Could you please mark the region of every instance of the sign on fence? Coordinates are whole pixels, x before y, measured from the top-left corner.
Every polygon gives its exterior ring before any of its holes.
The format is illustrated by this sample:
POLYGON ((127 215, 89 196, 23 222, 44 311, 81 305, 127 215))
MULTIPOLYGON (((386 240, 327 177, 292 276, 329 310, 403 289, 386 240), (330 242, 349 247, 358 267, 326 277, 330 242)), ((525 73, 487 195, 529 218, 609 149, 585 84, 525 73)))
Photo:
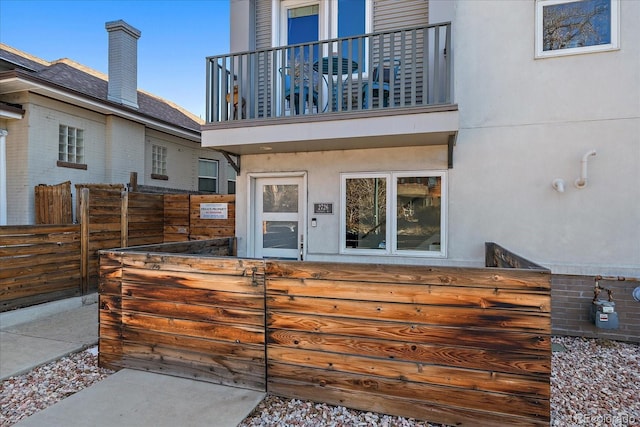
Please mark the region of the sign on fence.
POLYGON ((228 203, 200 203, 200 219, 228 219, 228 203))

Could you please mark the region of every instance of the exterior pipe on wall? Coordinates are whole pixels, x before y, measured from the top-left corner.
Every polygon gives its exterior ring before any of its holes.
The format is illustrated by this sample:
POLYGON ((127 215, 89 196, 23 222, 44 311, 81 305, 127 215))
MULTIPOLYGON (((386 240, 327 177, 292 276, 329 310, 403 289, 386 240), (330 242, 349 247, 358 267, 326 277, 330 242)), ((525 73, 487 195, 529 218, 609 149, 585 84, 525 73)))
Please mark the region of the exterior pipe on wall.
POLYGON ((581 162, 581 174, 580 178, 576 179, 575 186, 579 189, 585 188, 587 184, 587 169, 588 157, 597 155, 595 150, 591 150, 584 155, 581 162))
POLYGON ((565 181, 559 177, 552 182, 552 187, 557 191, 561 193, 563 193, 565 189, 565 181))

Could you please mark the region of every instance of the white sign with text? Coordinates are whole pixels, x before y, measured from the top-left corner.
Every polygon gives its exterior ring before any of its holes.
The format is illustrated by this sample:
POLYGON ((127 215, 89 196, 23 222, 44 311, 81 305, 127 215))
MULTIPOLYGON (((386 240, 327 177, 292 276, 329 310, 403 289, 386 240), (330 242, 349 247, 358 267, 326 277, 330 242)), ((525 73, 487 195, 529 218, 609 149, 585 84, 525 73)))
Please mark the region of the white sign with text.
POLYGON ((200 203, 200 219, 228 219, 228 203, 200 203))

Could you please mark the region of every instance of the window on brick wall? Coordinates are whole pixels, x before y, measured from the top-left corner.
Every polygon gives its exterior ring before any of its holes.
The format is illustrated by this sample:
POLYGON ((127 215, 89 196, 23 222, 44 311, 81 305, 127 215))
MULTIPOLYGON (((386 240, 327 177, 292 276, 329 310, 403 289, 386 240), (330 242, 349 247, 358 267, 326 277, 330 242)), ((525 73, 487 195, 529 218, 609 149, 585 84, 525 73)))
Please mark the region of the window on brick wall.
POLYGON ((84 130, 65 125, 59 125, 58 165, 58 166, 85 169, 87 168, 85 163, 84 152, 84 130))
POLYGON ((228 194, 236 194, 236 182, 237 174, 235 170, 231 164, 227 163, 227 190, 228 194))
POLYGON ((199 159, 198 190, 206 192, 217 193, 218 191, 218 160, 203 159, 199 159))
POLYGON ((167 172, 167 148, 162 146, 156 145, 152 145, 152 172, 151 179, 161 179, 166 180, 168 179, 167 172))

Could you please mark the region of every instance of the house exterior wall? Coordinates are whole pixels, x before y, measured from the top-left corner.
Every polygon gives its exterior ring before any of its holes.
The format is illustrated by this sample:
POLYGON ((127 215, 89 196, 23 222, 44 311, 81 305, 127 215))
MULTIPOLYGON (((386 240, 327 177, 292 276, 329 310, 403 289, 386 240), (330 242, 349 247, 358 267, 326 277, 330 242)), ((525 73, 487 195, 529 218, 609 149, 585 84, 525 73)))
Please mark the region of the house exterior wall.
MULTIPOLYGON (((273 0, 255 1, 255 14, 249 12, 244 18, 240 18, 243 11, 248 10, 249 0, 231 0, 232 33, 231 41, 232 52, 242 51, 241 47, 245 46, 245 39, 247 34, 254 34, 250 19, 255 19, 255 49, 261 49, 273 47, 273 0)), ((376 32, 401 29, 424 25, 428 22, 429 1, 423 0, 366 0, 371 3, 372 17, 372 31, 376 32)), ((335 2, 326 2, 326 14, 332 14, 330 8, 335 7, 335 2)))
POLYGON ((373 32, 377 32, 401 29, 425 25, 428 21, 429 2, 422 0, 404 0, 400 1, 394 0, 373 0, 373 32))
MULTIPOLYGON (((27 209, 27 200, 20 196, 27 192, 28 173, 27 169, 20 166, 27 164, 28 154, 28 146, 19 142, 27 139, 29 127, 26 125, 26 121, 24 120, 5 120, 1 121, 0 127, 7 130, 6 142, 5 146, 7 163, 6 162, 7 220, 7 224, 17 224, 21 217, 21 213, 27 209)), ((27 110, 24 117, 29 114, 27 110)))
POLYGON ((138 176, 142 175, 143 169, 142 159, 145 158, 144 148, 145 126, 137 123, 114 116, 110 116, 106 118, 106 134, 105 161, 106 173, 105 179, 110 183, 120 183, 129 182, 130 172, 138 172, 138 176))
POLYGON ((75 204, 75 184, 88 183, 129 183, 131 172, 138 172, 138 183, 175 189, 196 191, 198 187, 198 157, 219 160, 221 192, 226 193, 226 159, 220 154, 210 150, 201 148, 200 144, 147 128, 142 124, 110 115, 105 115, 34 94, 24 92, 2 97, 4 101, 20 104, 26 113, 22 120, 5 120, 0 125, 9 132, 6 139, 7 153, 7 225, 31 224, 35 222, 35 210, 34 187, 40 184, 52 185, 71 180, 75 204), (57 166, 59 124, 84 129, 84 150, 86 170, 57 166), (154 141, 161 141, 168 149, 168 166, 170 181, 150 180, 151 159, 150 145, 154 141))
POLYGON ((454 156, 454 168, 450 174, 450 258, 455 259, 479 259, 482 254, 482 241, 497 241, 521 255, 551 268, 554 273, 595 275, 603 274, 640 276, 640 167, 640 95, 640 47, 634 41, 639 39, 640 2, 621 1, 621 47, 617 51, 534 59, 534 6, 531 2, 463 1, 455 5, 454 40, 456 101, 460 107, 460 129, 454 156), (588 186, 578 190, 572 183, 579 177, 582 156, 590 150, 597 150, 597 155, 588 160, 588 186), (557 177, 567 181, 564 194, 554 191, 550 184, 557 177))
POLYGON ((8 224, 29 224, 35 221, 34 187, 40 184, 55 184, 69 180, 73 183, 104 182, 105 178, 104 160, 104 145, 105 125, 103 116, 40 96, 31 94, 23 107, 27 112, 24 119, 12 122, 17 129, 25 129, 25 131, 12 132, 13 126, 9 128, 8 140, 13 149, 7 154, 8 172, 8 186, 12 189, 8 194, 8 224), (60 124, 84 129, 85 158, 86 170, 61 167, 57 166, 58 154, 58 137, 60 124))
MULTIPOLYGON (((618 320, 618 328, 602 328, 596 327, 591 317, 592 300, 594 296, 595 278, 590 276, 562 275, 552 275, 551 293, 552 333, 559 335, 571 335, 627 341, 640 342, 640 303, 634 300, 632 296, 633 290, 640 285, 639 281, 619 280, 612 278, 606 278, 598 281, 599 286, 611 290, 615 306, 615 310, 618 320)), ((606 300, 607 293, 603 291, 599 298, 606 300)))
POLYGON ((226 185, 220 186, 221 179, 227 179, 222 175, 226 173, 226 160, 219 154, 211 150, 201 148, 199 144, 190 142, 156 131, 148 130, 146 135, 144 148, 145 152, 144 173, 144 182, 139 179, 139 183, 159 187, 184 189, 198 191, 198 162, 199 158, 215 160, 219 160, 219 179, 218 188, 220 192, 226 193, 226 185), (152 145, 157 145, 167 147, 167 172, 168 180, 160 180, 151 178, 152 168, 152 145))
MULTIPOLYGON (((311 261, 409 263, 425 263, 424 257, 411 259, 387 256, 348 256, 339 253, 340 219, 340 210, 342 205, 340 191, 340 174, 352 172, 434 170, 447 170, 447 156, 446 147, 432 146, 382 149, 352 150, 261 155, 248 155, 242 157, 242 172, 237 179, 238 196, 236 200, 236 227, 238 238, 238 257, 250 256, 251 249, 247 240, 250 208, 249 193, 249 177, 253 174, 270 173, 307 172, 307 204, 308 220, 306 226, 307 235, 305 239, 306 259, 311 261), (334 204, 334 212, 330 215, 313 215, 313 203, 330 202, 334 204), (311 227, 309 223, 312 217, 317 218, 317 227, 311 227)), ((442 263, 442 261, 430 258, 429 262, 442 263)))
MULTIPOLYGON (((556 274, 640 276, 640 189, 640 169, 636 166, 640 158, 640 97, 634 88, 640 87, 640 48, 633 41, 639 38, 640 3, 623 1, 621 5, 621 48, 617 51, 538 59, 534 57, 535 7, 531 2, 486 1, 445 3, 435 0, 431 11, 437 17, 453 21, 456 102, 460 109, 460 128, 454 151, 454 167, 449 172, 448 227, 448 263, 482 264, 485 241, 497 241, 525 257, 551 268, 556 274), (591 149, 598 154, 588 160, 588 187, 579 190, 573 184, 580 174, 582 156, 591 149), (560 194, 550 186, 555 178, 565 179, 566 191, 560 194)), ((242 156, 243 176, 238 179, 238 188, 246 188, 244 171, 306 170, 309 163, 309 202, 329 196, 338 203, 337 163, 324 160, 338 153, 351 159, 347 167, 356 170, 394 170, 393 165, 375 165, 371 151, 357 151, 352 158, 350 152, 294 154, 306 162, 289 161, 290 155, 242 156), (322 174, 323 189, 317 195, 313 184, 315 173, 322 174), (312 174, 315 165, 333 166, 312 174)), ((335 227, 322 235, 322 246, 335 255, 339 233, 335 227)), ((416 6, 413 2, 394 2, 399 17, 402 7, 416 6)), ((257 2, 258 11, 272 7, 270 2, 257 2)), ((410 153, 412 149, 393 149, 394 154, 410 153)), ((239 216, 239 233, 246 227, 239 216)), ((310 232, 309 251, 314 243, 310 232)), ((417 169, 429 169, 425 164, 417 169)))

